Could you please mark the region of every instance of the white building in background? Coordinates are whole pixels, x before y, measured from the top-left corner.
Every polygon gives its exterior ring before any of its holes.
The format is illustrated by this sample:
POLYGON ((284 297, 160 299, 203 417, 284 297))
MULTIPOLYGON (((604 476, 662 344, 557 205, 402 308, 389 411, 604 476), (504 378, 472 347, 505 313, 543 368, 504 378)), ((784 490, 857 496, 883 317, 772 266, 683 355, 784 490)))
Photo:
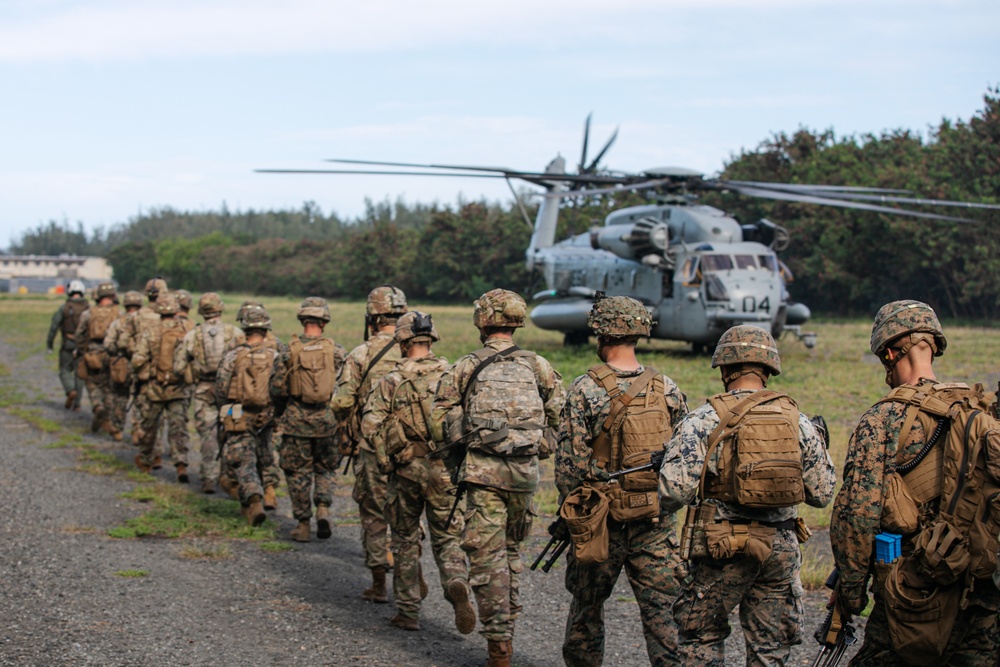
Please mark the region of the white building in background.
POLYGON ((112 280, 112 268, 103 257, 64 255, 55 256, 47 255, 0 255, 0 292, 17 293, 50 293, 61 291, 70 280, 77 279, 82 280, 88 288, 100 283, 112 280))

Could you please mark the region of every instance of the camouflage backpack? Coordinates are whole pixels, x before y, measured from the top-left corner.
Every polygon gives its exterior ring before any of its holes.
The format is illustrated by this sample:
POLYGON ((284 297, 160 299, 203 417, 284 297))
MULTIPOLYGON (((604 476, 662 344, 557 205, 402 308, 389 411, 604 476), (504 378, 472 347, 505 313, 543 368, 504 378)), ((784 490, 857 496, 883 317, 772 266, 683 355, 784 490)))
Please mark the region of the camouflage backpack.
POLYGON ((197 363, 200 379, 210 379, 214 377, 218 370, 229 344, 234 337, 234 332, 227 329, 227 325, 220 322, 213 324, 203 323, 199 325, 200 335, 196 341, 194 356, 197 363))
POLYGON ((186 334, 190 329, 190 323, 185 327, 185 321, 175 321, 174 326, 163 327, 160 338, 159 347, 155 361, 156 381, 162 385, 177 385, 191 382, 189 369, 183 374, 175 373, 173 364, 175 352, 186 334))
POLYGON ((290 395, 304 403, 313 404, 326 404, 331 400, 336 387, 337 371, 334 340, 323 338, 305 343, 297 336, 293 336, 289 344, 290 366, 288 373, 288 390, 290 395))
POLYGON ((102 344, 110 325, 119 315, 119 310, 117 305, 107 305, 105 306, 95 306, 89 310, 90 314, 88 324, 88 337, 90 341, 98 342, 102 344))
POLYGON ((425 362, 417 363, 405 359, 395 371, 403 377, 402 381, 396 386, 389 403, 391 413, 379 427, 385 443, 387 454, 397 466, 404 466, 415 458, 427 455, 431 440, 428 423, 437 387, 441 377, 448 367, 447 361, 438 358, 434 364, 425 362))
POLYGON ((246 345, 237 350, 227 398, 245 408, 258 411, 270 406, 270 400, 269 384, 276 352, 272 349, 265 347, 253 349, 246 345))
POLYGON ((465 419, 464 431, 472 434, 468 440, 468 449, 478 449, 497 456, 534 456, 540 453, 546 421, 543 400, 540 395, 535 353, 512 346, 498 353, 490 348, 482 348, 472 353, 480 362, 476 376, 470 380, 463 403, 465 419))

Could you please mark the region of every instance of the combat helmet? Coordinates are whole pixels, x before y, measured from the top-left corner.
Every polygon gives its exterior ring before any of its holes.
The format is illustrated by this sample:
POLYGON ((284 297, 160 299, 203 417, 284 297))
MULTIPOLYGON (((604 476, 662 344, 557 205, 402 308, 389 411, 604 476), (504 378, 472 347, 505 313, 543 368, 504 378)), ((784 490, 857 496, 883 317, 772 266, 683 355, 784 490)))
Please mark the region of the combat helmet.
POLYGON ((166 281, 158 277, 148 280, 145 287, 145 295, 151 300, 156 300, 159 294, 166 292, 168 288, 166 281))
POLYGON ((263 308, 263 304, 260 301, 249 299, 242 303, 237 313, 236 318, 237 324, 242 327, 244 320, 246 314, 250 308, 258 307, 263 308))
POLYGON ((115 298, 116 296, 116 287, 114 283, 108 282, 102 282, 97 286, 95 295, 97 300, 108 297, 115 298))
POLYGON ((71 280, 67 287, 67 292, 70 296, 75 293, 83 296, 86 291, 86 287, 83 281, 79 280, 71 280))
POLYGON ((193 296, 189 291, 182 289, 175 290, 175 294, 179 307, 189 312, 193 306, 193 296))
POLYGON ((205 292, 200 298, 198 304, 198 313, 203 317, 208 318, 220 315, 224 309, 224 304, 219 294, 212 292, 205 292))
POLYGON ((935 312, 928 304, 914 300, 901 300, 888 303, 880 308, 874 319, 870 343, 871 351, 886 365, 890 364, 885 355, 885 351, 891 343, 905 336, 909 335, 906 341, 900 341, 901 357, 920 340, 927 340, 934 351, 934 356, 941 356, 946 349, 947 341, 935 312))
POLYGON ((125 292, 123 299, 123 304, 126 309, 132 307, 141 308, 143 304, 142 299, 142 294, 137 291, 132 290, 125 292))
POLYGON ((175 315, 179 310, 179 306, 176 296, 168 292, 163 292, 158 295, 154 307, 156 313, 162 316, 165 315, 175 315))
POLYGON ((588 317, 587 323, 596 336, 609 338, 638 337, 649 336, 654 322, 644 305, 636 299, 624 296, 606 297, 599 291, 588 317))
POLYGON ((244 331, 252 329, 268 330, 272 330, 272 323, 271 318, 268 312, 263 306, 257 305, 248 305, 244 313, 240 325, 244 331))
POLYGON ((410 311, 400 317, 397 321, 394 336, 395 340, 401 344, 406 343, 432 343, 440 340, 439 334, 433 324, 431 315, 418 311, 410 311))
POLYGON ((735 326, 727 330, 720 338, 712 359, 712 368, 742 364, 758 364, 764 366, 774 375, 779 375, 781 371, 780 358, 774 339, 768 331, 758 326, 744 324, 735 326))
POLYGON ((366 315, 370 318, 380 315, 398 316, 407 312, 407 300, 403 291, 391 285, 386 284, 373 289, 368 296, 366 308, 366 315))
POLYGON ((298 309, 297 318, 301 323, 308 319, 317 320, 327 323, 331 321, 331 314, 328 305, 324 298, 313 296, 305 298, 298 309))
POLYGON ((485 293, 475 301, 473 324, 480 329, 489 327, 508 328, 515 328, 524 327, 527 314, 527 307, 523 298, 514 292, 498 288, 485 293))

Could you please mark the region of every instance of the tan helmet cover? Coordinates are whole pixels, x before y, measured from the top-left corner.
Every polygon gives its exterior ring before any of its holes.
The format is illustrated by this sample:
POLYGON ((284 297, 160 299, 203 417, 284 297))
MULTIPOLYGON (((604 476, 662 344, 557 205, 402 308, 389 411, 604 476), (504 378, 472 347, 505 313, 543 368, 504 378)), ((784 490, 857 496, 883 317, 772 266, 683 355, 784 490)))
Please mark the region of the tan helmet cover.
POLYGON ((300 322, 306 319, 315 319, 324 322, 331 322, 331 314, 327 303, 324 298, 313 296, 305 298, 298 309, 297 318, 300 322))
POLYGON ((123 304, 125 308, 134 307, 142 307, 143 303, 142 294, 137 291, 131 290, 126 292, 123 298, 123 304))
POLYGON ((779 375, 781 371, 780 358, 774 339, 768 331, 758 326, 744 324, 732 327, 723 334, 718 343, 712 359, 712 368, 740 364, 760 364, 769 369, 774 376, 779 375))
POLYGON ((156 312, 161 315, 174 315, 179 311, 179 306, 176 296, 168 292, 163 292, 158 295, 154 307, 156 312))
POLYGON ((245 330, 253 329, 272 330, 272 321, 268 312, 263 306, 255 305, 248 305, 243 315, 243 319, 240 323, 241 328, 245 330))
POLYGON ((237 313, 236 320, 238 325, 242 327, 245 316, 249 309, 255 307, 263 307, 263 305, 260 301, 249 299, 242 303, 237 313))
POLYGON ((373 289, 368 296, 366 310, 366 314, 370 317, 380 315, 400 315, 408 311, 406 297, 402 290, 387 284, 373 289))
POLYGON ((162 278, 154 278, 147 281, 145 288, 145 293, 148 298, 155 299, 160 294, 165 293, 168 289, 167 284, 162 278))
POLYGON ((488 327, 516 328, 525 327, 525 320, 527 316, 527 307, 523 298, 514 292, 498 288, 485 293, 475 301, 475 306, 473 322, 476 327, 480 329, 488 327))
POLYGON ((434 326, 430 315, 419 311, 411 311, 401 316, 397 321, 394 334, 395 340, 400 343, 417 342, 433 343, 440 340, 439 334, 434 326))
POLYGON ((204 317, 215 316, 221 314, 224 309, 224 304, 219 294, 212 292, 205 292, 200 298, 198 304, 198 314, 204 317))
POLYGON ((884 355, 886 349, 893 342, 910 333, 910 340, 903 341, 904 353, 920 339, 928 339, 934 349, 934 356, 941 356, 946 349, 947 341, 935 312, 928 304, 914 300, 901 300, 888 303, 880 308, 874 319, 869 349, 887 366, 888 362, 884 355), (929 336, 916 337, 912 334, 929 334, 929 336))
POLYGON ((193 296, 189 291, 182 289, 175 290, 175 295, 178 301, 179 307, 189 311, 193 306, 193 296))
POLYGON ((116 295, 116 288, 113 282, 102 282, 97 286, 96 293, 96 299, 99 300, 106 297, 110 297, 114 298, 116 295))
POLYGON ((588 316, 588 325, 597 336, 610 337, 649 336, 653 324, 653 320, 643 304, 637 300, 626 296, 615 296, 596 299, 588 316))

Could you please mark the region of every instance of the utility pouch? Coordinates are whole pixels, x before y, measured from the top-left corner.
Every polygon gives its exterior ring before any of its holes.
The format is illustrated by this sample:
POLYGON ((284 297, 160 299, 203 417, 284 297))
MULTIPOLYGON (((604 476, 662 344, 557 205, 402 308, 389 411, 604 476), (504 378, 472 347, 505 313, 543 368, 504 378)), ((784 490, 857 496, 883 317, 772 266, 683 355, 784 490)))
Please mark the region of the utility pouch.
POLYGON ((893 472, 888 476, 881 517, 881 528, 883 532, 887 532, 907 535, 916 531, 919 526, 919 511, 916 501, 908 484, 900 474, 893 472))
POLYGON ((224 430, 228 433, 235 433, 246 432, 249 428, 247 417, 241 404, 225 404, 220 409, 219 417, 224 430))
POLYGON ((86 363, 85 357, 81 357, 77 359, 76 366, 76 374, 79 379, 85 380, 89 378, 89 372, 88 367, 86 363))
POLYGON ((638 492, 625 490, 621 485, 612 484, 603 489, 609 500, 609 514, 612 519, 621 523, 628 523, 638 521, 654 519, 659 517, 659 500, 657 491, 642 491, 638 492))
POLYGON ((601 563, 607 560, 609 553, 609 536, 607 522, 610 500, 603 490, 585 483, 568 494, 560 508, 560 515, 566 523, 573 546, 575 558, 582 565, 601 563))
POLYGON ((951 523, 943 517, 939 517, 917 535, 914 541, 913 555, 919 566, 923 575, 938 584, 946 586, 958 581, 968 568, 971 561, 968 545, 968 539, 951 523))
POLYGON ((990 430, 983 436, 983 442, 985 457, 985 471, 995 480, 1000 482, 1000 431, 996 430, 990 430))
POLYGON ((776 533, 775 529, 753 522, 749 524, 735 524, 728 521, 722 521, 706 526, 706 536, 709 555, 714 559, 719 560, 728 559, 743 554, 759 563, 763 563, 773 550, 773 541, 776 533))
POLYGON ((89 351, 84 354, 84 359, 87 369, 93 374, 98 374, 103 370, 105 362, 107 358, 107 353, 103 351, 89 351))
POLYGON ((129 362, 127 358, 123 356, 118 356, 110 363, 110 376, 113 383, 120 384, 125 384, 129 381, 130 367, 129 362))
POLYGON ((688 561, 694 558, 704 558, 709 556, 706 534, 706 526, 714 523, 716 511, 716 505, 708 503, 702 503, 698 505, 688 505, 682 532, 680 550, 681 560, 688 561))
POLYGON ((960 583, 944 586, 939 585, 925 577, 921 571, 923 566, 914 555, 896 561, 889 570, 885 587, 885 607, 889 629, 890 640, 901 661, 913 665, 930 665, 939 661, 949 641, 960 605, 963 589, 960 583))
POLYGON ((801 517, 795 518, 795 524, 794 531, 799 544, 804 544, 809 540, 813 533, 806 523, 806 521, 801 517))

